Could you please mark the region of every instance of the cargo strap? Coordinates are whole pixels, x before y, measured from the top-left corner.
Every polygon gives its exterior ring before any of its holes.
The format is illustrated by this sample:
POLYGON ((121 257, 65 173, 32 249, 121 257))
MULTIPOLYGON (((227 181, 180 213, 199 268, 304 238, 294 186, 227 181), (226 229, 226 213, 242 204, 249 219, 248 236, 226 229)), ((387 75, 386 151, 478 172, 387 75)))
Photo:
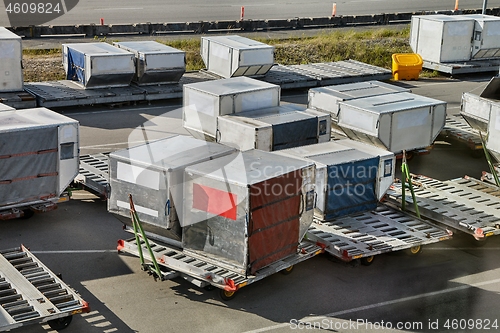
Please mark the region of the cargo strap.
POLYGON ((487 149, 486 148, 486 144, 483 137, 481 132, 479 130, 479 134, 481 139, 483 150, 485 154, 486 159, 493 177, 496 185, 500 187, 500 181, 498 175, 496 171, 490 155, 487 149))
POLYGON ((409 169, 409 167, 406 161, 406 152, 407 151, 403 150, 403 156, 401 168, 402 174, 402 210, 404 211, 406 208, 406 202, 405 195, 406 191, 405 187, 405 183, 408 182, 408 187, 412 196, 415 212, 418 218, 420 218, 420 214, 412 183, 411 179, 411 175, 409 169))
POLYGON ((136 211, 131 194, 129 194, 130 209, 133 228, 134 234, 136 241, 138 251, 141 262, 142 268, 152 274, 155 279, 160 278, 158 279, 163 280, 163 276, 161 272, 155 256, 152 250, 141 223, 136 211), (151 260, 153 264, 146 264, 143 253, 143 247, 140 240, 141 237, 149 253, 151 260))

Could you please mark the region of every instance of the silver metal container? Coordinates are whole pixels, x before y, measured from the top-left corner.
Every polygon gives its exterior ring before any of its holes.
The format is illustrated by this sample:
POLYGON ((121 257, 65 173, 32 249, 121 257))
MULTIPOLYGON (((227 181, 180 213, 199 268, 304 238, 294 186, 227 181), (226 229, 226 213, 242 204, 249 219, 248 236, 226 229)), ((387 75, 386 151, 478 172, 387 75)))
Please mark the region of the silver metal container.
POLYGON ((480 131, 483 135, 487 135, 491 112, 492 108, 500 106, 500 77, 497 76, 492 78, 488 84, 481 93, 480 95, 466 92, 462 94, 461 107, 461 114, 473 129, 480 131))
POLYGON ((0 112, 3 111, 13 111, 16 109, 14 108, 2 103, 0 103, 0 112))
POLYGON ((185 52, 163 44, 153 41, 136 41, 132 42, 114 42, 113 45, 117 47, 133 53, 135 56, 135 66, 136 72, 133 79, 134 82, 140 85, 156 84, 175 83, 180 80, 185 71, 185 52))
POLYGON ((428 147, 432 144, 445 125, 446 113, 446 102, 409 93, 404 92, 400 93, 370 97, 343 102, 339 102, 340 107, 339 120, 338 124, 349 138, 371 144, 395 153, 428 147))
POLYGON ((471 18, 475 20, 472 42, 472 59, 500 58, 500 18, 496 16, 477 14, 472 15, 464 15, 464 17, 471 18))
POLYGON ((251 150, 234 154, 188 167, 185 171, 184 230, 183 245, 185 253, 212 261, 232 271, 242 274, 250 275, 262 268, 296 253, 298 245, 312 223, 314 203, 314 163, 301 159, 285 157, 258 150, 251 150))
POLYGON ((207 140, 215 141, 215 137, 217 128, 217 116, 233 114, 264 108, 275 107, 279 105, 280 97, 280 86, 245 77, 239 77, 214 81, 187 84, 183 86, 183 127, 195 137, 207 140))
POLYGON ((372 80, 372 81, 361 82, 337 85, 327 86, 309 89, 308 94, 308 107, 314 109, 325 112, 330 113, 333 121, 337 123, 339 108, 338 102, 351 100, 360 98, 404 92, 411 92, 409 89, 386 83, 379 81, 372 80))
POLYGON ((486 140, 486 147, 491 155, 493 155, 497 162, 500 162, 500 102, 491 106, 491 113, 488 126, 488 134, 486 140))
POLYGON ((0 92, 23 91, 23 81, 22 58, 22 42, 21 37, 3 27, 0 27, 0 92))
POLYGON ((244 112, 234 115, 218 116, 217 133, 217 141, 224 144, 235 147, 241 150, 256 149, 267 151, 272 151, 322 142, 330 141, 330 129, 331 119, 329 114, 314 110, 307 109, 299 105, 291 104, 276 107, 244 112))
POLYGON ((316 191, 317 195, 315 213, 321 220, 327 220, 355 213, 368 211, 376 208, 379 201, 394 182, 395 155, 382 149, 347 139, 294 148, 274 152, 284 156, 298 157, 313 161, 316 165, 316 191))
POLYGON ((130 52, 111 45, 107 43, 101 42, 99 43, 84 43, 62 44, 62 50, 63 64, 66 74, 66 78, 77 82, 85 88, 96 88, 111 87, 128 86, 135 74, 134 54, 130 52))
POLYGON ((110 165, 110 181, 111 193, 108 203, 108 211, 117 215, 123 223, 131 225, 130 215, 129 194, 132 194, 136 210, 145 230, 152 234, 152 238, 158 238, 179 246, 182 238, 182 231, 180 225, 182 218, 182 205, 184 198, 183 189, 184 169, 189 165, 222 157, 235 151, 234 149, 215 143, 210 143, 187 136, 177 135, 115 152, 109 155, 110 165))
POLYGON ((57 201, 62 193, 73 180, 78 173, 79 167, 79 123, 75 120, 45 108, 28 109, 0 112, 0 209, 5 209, 57 201))
POLYGON ((475 19, 462 15, 414 15, 411 20, 410 35, 410 45, 414 53, 420 54, 423 60, 439 63, 466 61, 471 60, 471 42, 475 23, 475 19))
POLYGON ((201 37, 201 55, 208 71, 226 78, 241 76, 265 75, 274 64, 274 47, 251 39, 235 35, 229 36, 201 37))

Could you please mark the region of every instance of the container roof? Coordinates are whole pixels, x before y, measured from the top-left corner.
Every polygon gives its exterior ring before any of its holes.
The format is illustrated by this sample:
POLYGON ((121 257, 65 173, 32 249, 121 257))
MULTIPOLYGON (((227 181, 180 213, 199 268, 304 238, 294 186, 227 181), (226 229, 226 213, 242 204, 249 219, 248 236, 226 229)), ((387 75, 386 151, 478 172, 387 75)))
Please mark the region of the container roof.
POLYGON ((0 132, 5 132, 14 130, 45 127, 49 127, 66 124, 77 124, 78 121, 45 108, 35 108, 31 109, 26 109, 10 111, 4 111, 0 112, 0 132))
POLYGON ((193 89, 205 92, 206 93, 219 96, 226 95, 230 95, 267 89, 280 89, 279 86, 258 80, 241 76, 243 77, 237 77, 212 81, 201 82, 189 84, 185 84, 184 87, 185 91, 189 89, 193 89))
POLYGON ((353 107, 380 114, 400 111, 443 104, 446 104, 446 102, 406 92, 401 93, 382 95, 357 99, 344 102, 340 102, 340 106, 344 105, 353 107))
POLYGON ((150 54, 155 53, 162 53, 160 54, 169 53, 185 53, 184 51, 177 49, 155 41, 132 41, 128 42, 114 42, 112 45, 121 46, 131 51, 137 51, 137 52, 150 54))
POLYGON ((274 47, 261 42, 256 41, 248 38, 237 35, 232 35, 228 36, 224 36, 204 37, 201 38, 212 41, 231 48, 240 50, 249 49, 273 49, 274 47))
POLYGON ((297 158, 287 157, 269 152, 261 151, 256 149, 235 153, 213 160, 197 164, 186 168, 186 172, 192 173, 223 182, 236 184, 244 186, 254 184, 305 168, 313 165, 313 162, 297 158))
POLYGON ((327 86, 309 89, 309 93, 320 93, 333 96, 345 100, 379 95, 400 92, 410 92, 409 89, 377 81, 368 81, 364 82, 360 82, 347 84, 327 86))
POLYGON ((0 39, 15 39, 21 41, 21 37, 7 29, 3 27, 0 27, 0 39))
POLYGON ((82 53, 90 55, 120 55, 127 54, 131 55, 132 53, 128 51, 119 48, 105 42, 98 42, 96 43, 81 43, 61 44, 64 46, 82 53))
POLYGON ((110 157, 121 160, 125 160, 134 164, 146 166, 154 166, 161 169, 170 171, 196 163, 228 154, 236 150, 216 143, 203 141, 189 136, 179 135, 173 136, 111 153, 110 157))

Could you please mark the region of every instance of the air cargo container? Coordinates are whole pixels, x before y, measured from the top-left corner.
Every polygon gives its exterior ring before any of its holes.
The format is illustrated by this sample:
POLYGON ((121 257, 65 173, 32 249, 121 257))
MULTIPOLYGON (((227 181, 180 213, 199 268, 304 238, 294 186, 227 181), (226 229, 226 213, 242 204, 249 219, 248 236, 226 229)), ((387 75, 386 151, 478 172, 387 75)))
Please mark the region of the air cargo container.
POLYGON ((461 110, 461 114, 473 129, 479 131, 485 136, 488 132, 488 124, 490 120, 491 109, 500 107, 500 77, 497 76, 492 78, 488 84, 480 94, 478 95, 468 92, 462 93, 461 110))
POLYGON ((22 42, 21 37, 3 27, 0 27, 0 92, 8 92, 23 91, 23 85, 22 52, 22 42))
POLYGON ((135 206, 145 230, 151 233, 153 238, 159 238, 171 244, 181 246, 182 232, 179 222, 182 218, 183 188, 183 181, 184 169, 189 165, 222 157, 236 150, 216 143, 207 142, 183 135, 176 135, 171 137, 114 152, 109 155, 110 165, 110 181, 111 193, 108 203, 108 211, 117 215, 119 219, 127 225, 131 225, 129 200, 128 195, 132 194, 135 202, 135 206))
POLYGON ((315 193, 314 188, 315 165, 310 161, 276 155, 272 153, 256 150, 251 150, 228 155, 220 158, 190 166, 185 169, 184 193, 183 250, 186 254, 204 258, 239 274, 253 274, 264 267, 297 253, 298 245, 312 223, 315 193))
POLYGON ((98 88, 128 86, 135 74, 135 70, 134 61, 135 57, 133 53, 119 48, 103 42, 97 43, 84 43, 62 44, 62 49, 63 65, 66 75, 66 79, 75 81, 85 88, 98 88))
POLYGON ((256 149, 267 151, 272 151, 311 144, 322 142, 330 141, 330 132, 331 118, 329 114, 314 110, 308 109, 299 105, 288 104, 276 107, 244 112, 234 115, 218 116, 217 133, 217 141, 221 143, 236 147, 241 150, 256 149))
POLYGON ((215 141, 217 125, 217 116, 236 114, 247 111, 278 106, 280 102, 280 86, 245 77, 239 77, 214 81, 187 84, 183 86, 183 125, 186 130, 191 133, 194 137, 206 140, 215 141))
POLYGON ((500 18, 496 16, 479 14, 474 14, 472 15, 464 15, 464 17, 474 19, 475 21, 472 42, 472 50, 471 59, 477 59, 500 58, 500 18))
POLYGON ((4 210, 23 207, 34 209, 34 205, 46 205, 52 207, 58 200, 77 174, 79 167, 79 125, 77 121, 45 108, 35 108, 0 112, 0 158, 1 162, 0 175, 0 210, 4 210))
POLYGON ((423 60, 438 63, 467 61, 471 59, 471 41, 475 24, 474 18, 463 15, 415 15, 411 17, 410 38, 410 45, 414 53, 419 54, 423 60))
POLYGON ((330 113, 333 121, 337 123, 338 117, 339 107, 338 103, 342 101, 347 101, 360 98, 404 92, 411 92, 409 89, 375 80, 373 81, 359 82, 346 84, 327 86, 309 89, 308 96, 308 107, 314 109, 325 112, 330 113))
POLYGON ((131 52, 135 55, 135 68, 136 72, 133 79, 134 82, 140 85, 156 84, 175 83, 180 80, 185 71, 185 52, 163 44, 153 41, 135 41, 131 42, 114 42, 113 45, 121 49, 131 52))
POLYGON ((229 36, 201 37, 201 55, 208 71, 225 78, 241 76, 248 76, 265 75, 271 68, 274 64, 274 47, 254 40, 236 35, 229 36))
POLYGON ((317 194, 315 215, 322 220, 328 220, 355 213, 369 211, 375 209, 378 203, 392 184, 394 180, 395 155, 382 149, 348 139, 333 141, 312 145, 287 149, 277 152, 279 155, 302 158, 313 161, 316 165, 316 190, 317 194))
POLYGON ((339 102, 340 107, 339 120, 338 124, 349 138, 374 145, 395 153, 405 150, 409 151, 428 147, 432 144, 445 125, 446 115, 446 102, 405 92, 400 93, 370 97, 343 102, 339 102))

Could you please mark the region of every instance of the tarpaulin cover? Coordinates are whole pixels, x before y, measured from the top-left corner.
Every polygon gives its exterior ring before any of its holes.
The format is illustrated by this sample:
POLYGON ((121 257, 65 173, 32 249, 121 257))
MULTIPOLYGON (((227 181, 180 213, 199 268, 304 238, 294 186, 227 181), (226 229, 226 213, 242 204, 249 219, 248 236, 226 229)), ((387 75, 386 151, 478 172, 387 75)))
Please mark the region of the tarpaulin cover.
POLYGON ((273 124, 273 150, 277 150, 290 148, 317 143, 318 141, 317 137, 318 129, 318 119, 315 117, 309 119, 279 124, 273 124))
POLYGON ((328 175, 327 179, 325 219, 330 219, 362 211, 368 211, 376 208, 377 204, 377 197, 375 192, 377 172, 379 163, 379 157, 364 160, 334 165, 329 165, 327 168, 328 175))
POLYGON ((296 252, 298 243, 299 233, 299 222, 300 214, 302 177, 300 171, 294 171, 282 176, 269 179, 265 181, 250 186, 250 219, 248 228, 249 240, 248 238, 250 273, 254 274, 259 269, 296 252))
POLYGON ((20 203, 36 201, 44 198, 58 196, 57 186, 58 180, 58 127, 51 127, 26 131, 8 132, 0 133, 0 206, 14 205, 20 203))
POLYGON ((67 48, 67 62, 68 66, 67 71, 67 75, 66 79, 81 82, 79 83, 85 84, 85 55, 80 52, 70 48, 67 48))

